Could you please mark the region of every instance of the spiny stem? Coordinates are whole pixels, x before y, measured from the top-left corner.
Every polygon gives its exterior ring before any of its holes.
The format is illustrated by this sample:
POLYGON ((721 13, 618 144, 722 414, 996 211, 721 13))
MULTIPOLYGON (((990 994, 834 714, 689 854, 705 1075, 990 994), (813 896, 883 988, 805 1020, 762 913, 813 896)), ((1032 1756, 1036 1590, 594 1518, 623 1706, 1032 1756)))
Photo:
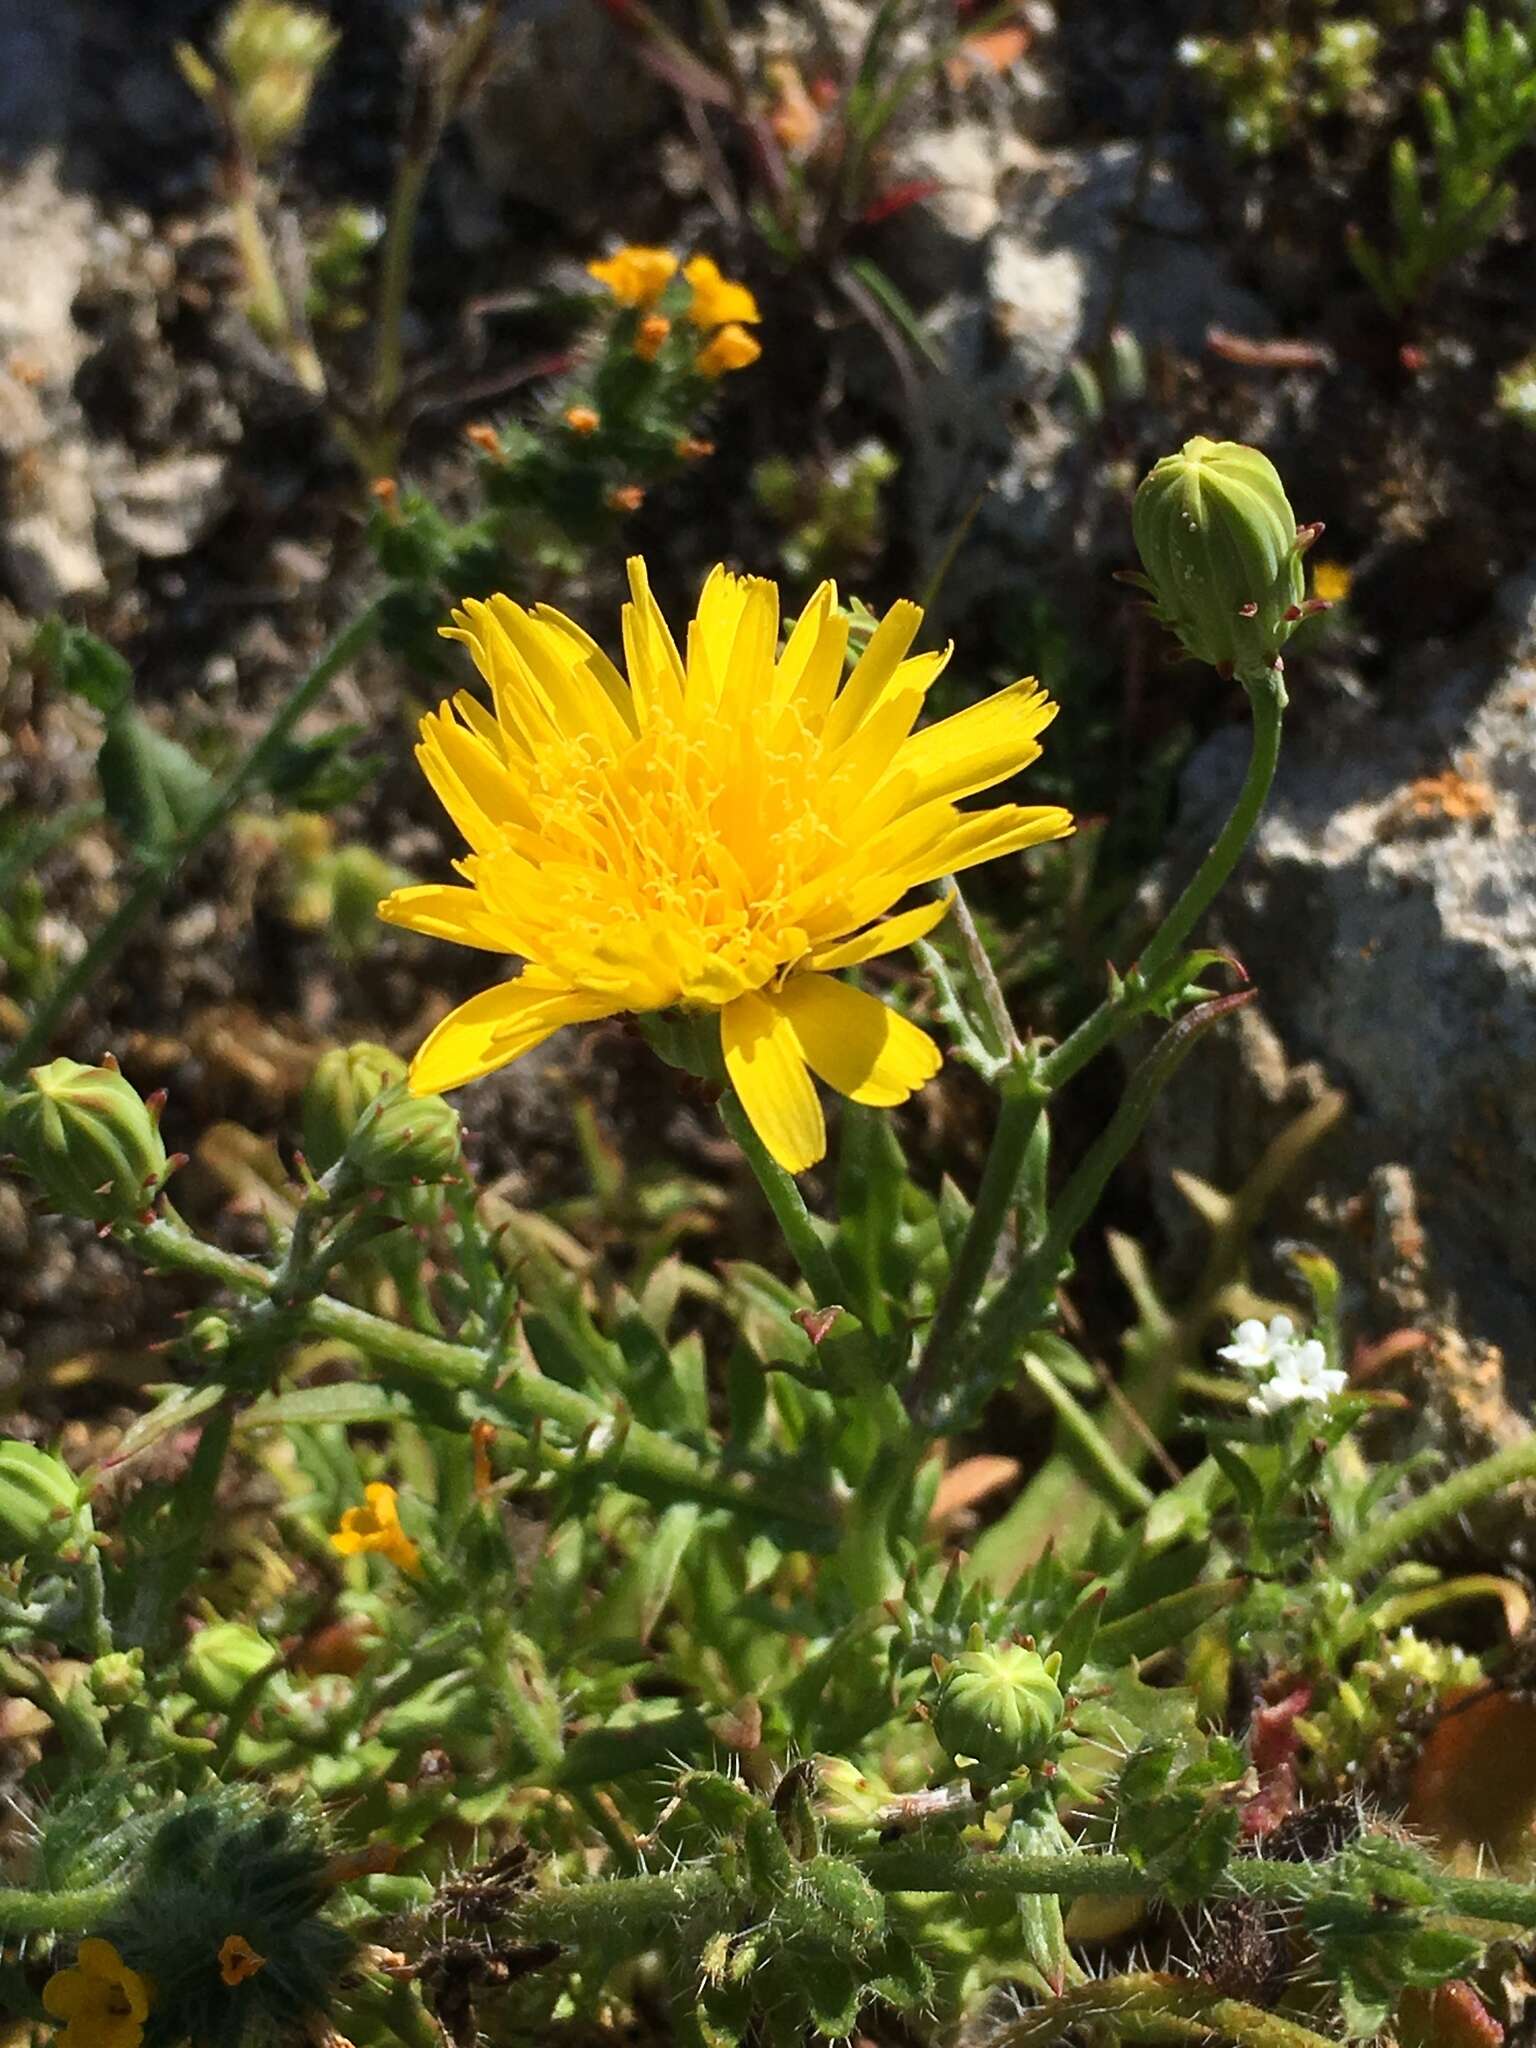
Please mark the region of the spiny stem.
POLYGON ((239 801, 273 766, 298 722, 312 709, 338 673, 352 661, 374 636, 378 607, 370 606, 335 640, 274 717, 263 734, 221 784, 200 813, 167 845, 148 856, 138 881, 113 916, 39 1006, 22 1037, 0 1068, 0 1082, 14 1082, 49 1044, 54 1031, 72 1007, 114 964, 145 917, 154 909, 185 862, 229 818, 239 801))
POLYGON ((1372 1572, 1414 1545, 1485 1496, 1520 1480, 1536 1479, 1536 1437, 1536 1432, 1440 1482, 1357 1536, 1338 1563, 1338 1577, 1350 1583, 1372 1572))
POLYGON ((90 1933, 122 1899, 126 1886, 114 1880, 72 1891, 45 1892, 0 1886, 0 1934, 11 1936, 90 1933))
MULTIPOLYGON (((350 1343, 366 1356, 452 1387, 473 1391, 515 1424, 527 1428, 550 1422, 611 1467, 615 1482, 650 1500, 665 1503, 682 1498, 729 1506, 742 1514, 797 1525, 805 1541, 818 1548, 836 1536, 839 1519, 829 1499, 731 1470, 578 1390, 525 1368, 488 1385, 498 1360, 481 1349, 418 1332, 326 1295, 294 1304, 295 1327, 350 1343)), ((197 1239, 178 1222, 163 1217, 124 1233, 130 1245, 150 1264, 197 1273, 247 1295, 270 1293, 273 1278, 266 1270, 197 1239)))

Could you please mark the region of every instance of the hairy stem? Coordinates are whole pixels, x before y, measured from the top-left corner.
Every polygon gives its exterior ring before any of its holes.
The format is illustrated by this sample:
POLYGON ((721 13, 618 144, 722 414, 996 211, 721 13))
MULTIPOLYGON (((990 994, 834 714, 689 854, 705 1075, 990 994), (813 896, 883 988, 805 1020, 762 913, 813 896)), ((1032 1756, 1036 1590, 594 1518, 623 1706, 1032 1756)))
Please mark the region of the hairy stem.
POLYGON ((1357 1536, 1338 1563, 1338 1575, 1346 1581, 1354 1581, 1381 1567, 1489 1494, 1523 1480, 1536 1479, 1536 1433, 1532 1434, 1433 1486, 1357 1536))
POLYGON ((121 1900, 126 1886, 114 1880, 72 1891, 45 1892, 0 1886, 0 1934, 11 1936, 59 1934, 87 1934, 103 1920, 121 1900))

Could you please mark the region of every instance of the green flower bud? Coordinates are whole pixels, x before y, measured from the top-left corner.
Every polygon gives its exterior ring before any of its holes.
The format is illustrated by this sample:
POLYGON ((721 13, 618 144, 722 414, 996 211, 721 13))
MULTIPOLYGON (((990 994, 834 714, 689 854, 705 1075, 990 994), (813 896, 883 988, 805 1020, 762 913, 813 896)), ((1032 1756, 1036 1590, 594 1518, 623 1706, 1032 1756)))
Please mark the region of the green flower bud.
POLYGON ((76 1478, 61 1460, 23 1441, 0 1439, 0 1562, 10 1564, 32 1553, 53 1550, 69 1535, 81 1505, 81 1492, 76 1478))
POLYGON ((281 1652, 256 1631, 243 1623, 217 1623, 198 1632, 189 1643, 183 1657, 184 1682, 201 1706, 227 1713, 254 1679, 281 1664, 281 1652))
POLYGON ((65 1057, 31 1070, 27 1081, 12 1099, 0 1131, 0 1138, 60 1209, 104 1223, 124 1222, 145 1212, 171 1170, 154 1111, 110 1061, 101 1067, 89 1067, 65 1057))
POLYGON ((865 1830, 875 1825, 878 1817, 892 1802, 895 1796, 889 1783, 877 1773, 860 1770, 856 1765, 842 1758, 818 1753, 813 1759, 815 1770, 814 1806, 819 1817, 835 1830, 865 1830))
POLYGON ((457 1111, 440 1095, 412 1096, 404 1084, 397 1084, 377 1097, 361 1116, 344 1153, 342 1178, 357 1189, 394 1189, 419 1184, 437 1184, 452 1176, 460 1164, 460 1126, 457 1111))
POLYGON ((143 1652, 141 1648, 125 1652, 110 1652, 96 1659, 90 1667, 89 1680, 94 1698, 103 1706, 120 1706, 132 1703, 144 1690, 143 1652))
POLYGON ((934 1733, 950 1756, 968 1761, 990 1780, 999 1782, 1042 1761, 1061 1725, 1065 1702, 1055 1681, 1060 1659, 1045 1657, 1016 1643, 982 1646, 973 1633, 973 1647, 950 1663, 944 1672, 933 1714, 934 1733))
POLYGON ((1151 593, 1155 615, 1174 632, 1190 656, 1241 677, 1276 666, 1284 643, 1306 612, 1302 555, 1317 529, 1298 534, 1294 515, 1275 467, 1257 448, 1196 436, 1157 463, 1138 488, 1133 510, 1133 532, 1146 574, 1134 579, 1151 593))
POLYGON ((366 1108, 386 1089, 405 1080, 407 1069, 404 1060, 384 1046, 365 1040, 350 1045, 334 1047, 323 1055, 314 1068, 305 1089, 301 1112, 304 1149, 307 1162, 314 1173, 324 1174, 339 1161, 366 1108))
POLYGON ((338 36, 322 14, 280 0, 241 0, 225 17, 218 36, 218 52, 234 92, 236 118, 249 148, 259 162, 291 140, 304 120, 315 82, 334 49, 338 36))

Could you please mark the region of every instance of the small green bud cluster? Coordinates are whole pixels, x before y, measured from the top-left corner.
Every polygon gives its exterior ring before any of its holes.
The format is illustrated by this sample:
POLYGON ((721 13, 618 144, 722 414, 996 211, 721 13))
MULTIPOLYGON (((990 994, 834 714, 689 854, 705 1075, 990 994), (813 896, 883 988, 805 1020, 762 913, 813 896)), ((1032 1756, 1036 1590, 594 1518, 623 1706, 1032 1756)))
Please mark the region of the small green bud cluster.
POLYGON ((14 1564, 27 1557, 55 1552, 74 1530, 82 1503, 81 1487, 62 1460, 20 1440, 0 1440, 0 1564, 14 1564))
POLYGON ((461 1161, 458 1112, 441 1096, 411 1096, 406 1086, 405 1062, 382 1045, 362 1042, 328 1051, 317 1064, 305 1091, 302 1119, 307 1161, 314 1170, 333 1176, 337 1193, 347 1196, 373 1188, 395 1190, 416 1185, 436 1185, 455 1175, 461 1161))
POLYGON ((0 1139, 61 1210, 107 1225, 129 1221, 147 1212, 173 1166, 160 1135, 158 1104, 146 1103, 109 1058, 98 1068, 65 1057, 34 1069, 11 1100, 0 1128, 0 1139))
POLYGON ((1154 614, 1175 634, 1189 655, 1243 681, 1279 666, 1282 647, 1303 618, 1322 604, 1306 599, 1302 556, 1322 528, 1299 529, 1277 471, 1260 450, 1196 435, 1177 453, 1161 458, 1139 487, 1133 507, 1133 530, 1146 574, 1128 578, 1150 593, 1154 614))
POLYGON ((971 1648, 945 1666, 933 1712, 933 1729, 938 1741, 957 1762, 997 1784, 1022 1771, 1035 1768, 1049 1756, 1063 1725, 1065 1702, 1057 1681, 1061 1659, 1054 1654, 1045 1657, 1023 1643, 986 1644, 977 1630, 971 1648))
MULTIPOLYGON (((256 163, 265 162, 293 140, 305 119, 314 87, 339 38, 324 14, 280 0, 236 0, 220 24, 214 48, 229 96, 231 117, 243 146, 256 163)), ((179 45, 176 53, 184 76, 201 98, 214 103, 220 97, 220 79, 204 59, 188 45, 179 45)))

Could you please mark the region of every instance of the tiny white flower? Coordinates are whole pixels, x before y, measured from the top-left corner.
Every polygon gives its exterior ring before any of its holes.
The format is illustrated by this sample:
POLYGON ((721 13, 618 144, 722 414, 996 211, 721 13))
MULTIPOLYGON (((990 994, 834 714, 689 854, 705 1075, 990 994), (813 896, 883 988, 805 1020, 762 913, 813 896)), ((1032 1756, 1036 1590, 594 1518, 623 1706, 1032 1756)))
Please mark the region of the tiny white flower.
POLYGON ((1297 1343, 1294 1339, 1280 1346, 1273 1362, 1272 1374, 1248 1401, 1250 1412, 1271 1416, 1299 1402, 1325 1403, 1345 1388, 1347 1376, 1342 1371, 1328 1369, 1325 1347, 1316 1338, 1297 1343))
POLYGON ((1204 39, 1196 36, 1185 36, 1177 43, 1175 53, 1179 62, 1186 67, 1196 67, 1201 64, 1206 55, 1206 45, 1204 39))
POLYGON ((1291 1317, 1281 1314, 1274 1317, 1267 1326, 1258 1318, 1245 1319, 1234 1328, 1231 1343, 1219 1351, 1219 1356, 1245 1371, 1261 1371, 1276 1364, 1281 1354, 1294 1343, 1295 1327, 1291 1317))

